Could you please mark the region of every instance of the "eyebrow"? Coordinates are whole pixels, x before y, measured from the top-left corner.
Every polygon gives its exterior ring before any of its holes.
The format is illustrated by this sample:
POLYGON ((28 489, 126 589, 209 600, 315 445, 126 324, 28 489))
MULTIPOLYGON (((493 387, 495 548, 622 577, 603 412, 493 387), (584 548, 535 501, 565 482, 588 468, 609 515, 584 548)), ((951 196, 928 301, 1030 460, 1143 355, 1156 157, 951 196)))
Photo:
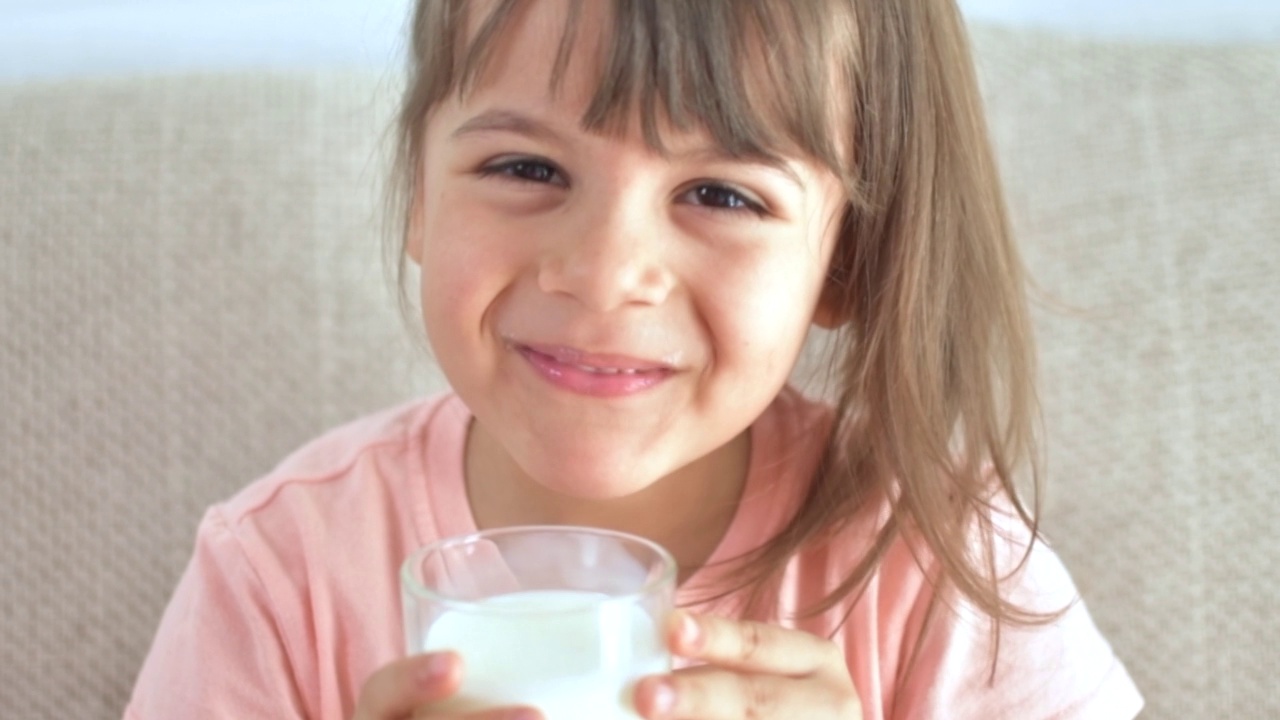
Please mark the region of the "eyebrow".
POLYGON ((508 132, 537 139, 557 141, 562 140, 561 135, 548 125, 527 115, 508 110, 488 110, 469 119, 453 131, 452 137, 489 132, 508 132))
MULTIPOLYGON (((551 126, 537 119, 516 111, 492 108, 469 119, 457 127, 450 135, 455 138, 489 132, 507 132, 539 140, 563 143, 565 138, 551 126)), ((705 161, 749 162, 779 172, 802 189, 807 187, 795 169, 781 157, 766 153, 754 153, 746 155, 734 155, 717 146, 709 146, 674 155, 681 158, 705 161)))

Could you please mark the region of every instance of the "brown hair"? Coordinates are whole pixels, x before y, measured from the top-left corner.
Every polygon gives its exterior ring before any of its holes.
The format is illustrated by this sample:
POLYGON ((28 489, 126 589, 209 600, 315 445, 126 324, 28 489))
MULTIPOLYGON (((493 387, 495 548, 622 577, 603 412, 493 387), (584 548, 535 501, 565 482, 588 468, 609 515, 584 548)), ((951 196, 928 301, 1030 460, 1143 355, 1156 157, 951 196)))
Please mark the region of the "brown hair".
MULTIPOLYGON (((774 575, 797 550, 838 530, 873 496, 891 498, 892 513, 864 560, 811 612, 823 612, 862 592, 890 545, 905 537, 945 598, 955 592, 998 621, 1034 622, 1046 619, 1015 606, 1003 595, 996 556, 998 504, 1006 499, 1036 540, 1036 514, 1020 502, 1014 475, 1026 462, 1038 504, 1039 476, 1035 471, 1033 355, 1022 269, 1011 237, 962 20, 952 0, 696 0, 614 0, 612 36, 595 95, 582 121, 585 128, 606 131, 639 111, 647 141, 660 149, 659 118, 681 128, 697 123, 731 153, 760 154, 798 151, 826 165, 844 181, 849 197, 825 295, 843 314, 831 360, 836 392, 833 436, 805 504, 785 530, 742 564, 735 590, 774 575)), ((419 0, 413 22, 408 83, 399 118, 396 180, 404 235, 422 156, 423 128, 433 107, 474 84, 496 40, 525 4, 518 0, 494 0, 492 12, 476 23, 467 0, 419 0)), ((566 66, 583 0, 572 2, 556 68, 566 66)))

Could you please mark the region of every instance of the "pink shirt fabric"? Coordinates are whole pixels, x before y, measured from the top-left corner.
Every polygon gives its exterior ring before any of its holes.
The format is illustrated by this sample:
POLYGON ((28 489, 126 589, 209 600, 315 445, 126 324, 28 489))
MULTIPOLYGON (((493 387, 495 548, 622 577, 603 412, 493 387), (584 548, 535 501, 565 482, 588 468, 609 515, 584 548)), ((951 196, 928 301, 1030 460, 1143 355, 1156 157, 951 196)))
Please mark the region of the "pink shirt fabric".
MULTIPOLYGON (((404 654, 397 568, 411 551, 438 538, 476 531, 463 481, 463 453, 470 412, 456 396, 448 394, 373 415, 328 433, 285 460, 274 472, 207 512, 199 528, 194 555, 169 603, 124 715, 129 720, 225 718, 349 720, 364 680, 378 668, 404 654)), ((893 547, 834 639, 843 649, 867 719, 1133 718, 1142 707, 1142 697, 1079 601, 1051 626, 1004 630, 993 674, 987 621, 969 608, 941 611, 920 640, 931 588, 904 542, 893 547), (918 639, 923 643, 915 668, 907 674, 904 660, 918 639)), ((775 533, 795 511, 817 461, 830 419, 826 409, 788 388, 753 426, 749 477, 736 515, 708 565, 680 587, 677 600, 699 610, 742 616, 741 598, 699 603, 716 581, 716 564, 750 550, 775 533)), ((829 636, 848 607, 796 622, 788 616, 820 597, 864 553, 881 506, 835 541, 793 557, 776 591, 776 607, 754 617, 829 636)), ((1042 609, 1059 609, 1078 599, 1066 570, 1049 548, 1039 543, 1013 589, 1018 599, 1042 609)))

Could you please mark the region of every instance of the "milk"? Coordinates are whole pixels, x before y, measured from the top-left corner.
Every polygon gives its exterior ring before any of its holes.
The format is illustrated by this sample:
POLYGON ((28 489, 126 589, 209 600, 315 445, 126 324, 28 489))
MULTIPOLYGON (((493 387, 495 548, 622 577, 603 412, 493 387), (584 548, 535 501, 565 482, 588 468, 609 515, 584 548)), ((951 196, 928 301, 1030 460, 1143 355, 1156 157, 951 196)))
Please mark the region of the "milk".
POLYGON ((460 692, 441 710, 464 712, 503 705, 529 705, 540 709, 547 720, 640 720, 631 705, 633 683, 642 676, 669 671, 670 661, 652 617, 630 602, 613 601, 598 593, 575 591, 524 591, 498 596, 476 603, 477 611, 455 610, 445 612, 427 629, 426 651, 453 649, 464 658, 466 669, 460 692))

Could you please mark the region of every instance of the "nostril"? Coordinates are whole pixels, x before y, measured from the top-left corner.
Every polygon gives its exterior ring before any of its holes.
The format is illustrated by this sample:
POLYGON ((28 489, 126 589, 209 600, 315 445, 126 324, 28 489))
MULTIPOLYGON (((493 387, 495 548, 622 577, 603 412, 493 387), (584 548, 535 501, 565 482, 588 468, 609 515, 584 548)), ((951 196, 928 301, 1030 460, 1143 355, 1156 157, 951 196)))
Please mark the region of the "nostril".
POLYGON ((538 286, 544 293, 569 295, 593 310, 606 311, 630 304, 658 304, 666 298, 673 284, 671 274, 664 269, 660 259, 635 251, 612 251, 601 247, 589 248, 575 243, 572 249, 544 258, 538 270, 538 286))

